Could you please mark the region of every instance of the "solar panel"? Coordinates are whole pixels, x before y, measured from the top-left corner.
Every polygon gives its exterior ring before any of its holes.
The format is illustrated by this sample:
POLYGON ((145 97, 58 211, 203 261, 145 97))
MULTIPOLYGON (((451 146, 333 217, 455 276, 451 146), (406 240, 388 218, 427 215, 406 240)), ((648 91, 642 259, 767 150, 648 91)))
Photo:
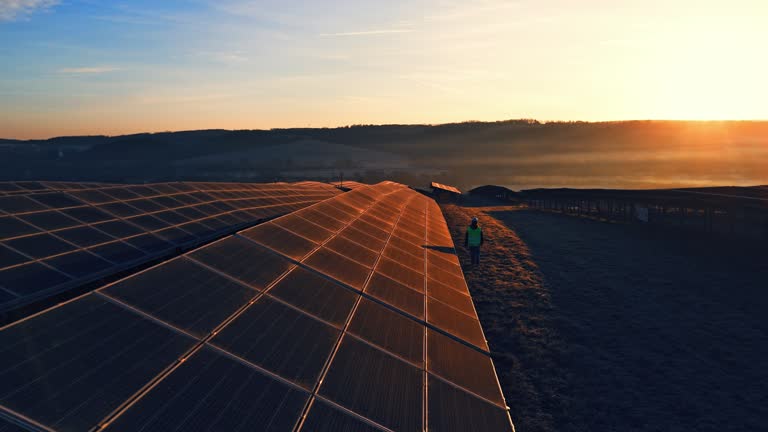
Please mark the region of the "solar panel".
POLYGON ((325 244, 325 247, 344 256, 352 259, 358 263, 370 268, 376 263, 379 253, 368 248, 359 243, 340 236, 336 236, 325 244))
POLYGON ((70 281, 70 277, 48 267, 36 262, 32 262, 26 264, 0 270, 0 287, 13 293, 18 297, 26 296, 39 293, 57 285, 70 281))
POLYGON ((64 430, 88 430, 164 369, 170 365, 193 345, 191 339, 93 295, 89 295, 18 324, 0 332, 0 404, 53 428, 64 430))
POLYGON ((212 343, 308 389, 312 389, 318 379, 322 368, 331 352, 339 333, 337 329, 297 310, 267 297, 263 297, 252 305, 241 315, 217 334, 212 343))
POLYGON ((89 226, 81 226, 67 229, 56 232, 57 237, 59 237, 69 242, 81 247, 87 247, 105 243, 116 240, 115 238, 106 234, 103 232, 89 226))
POLYGON ((393 260, 383 257, 382 257, 377 268, 377 271, 390 278, 395 280, 408 287, 414 290, 422 292, 424 291, 424 275, 393 260))
POLYGON ((269 295, 273 296, 325 321, 339 327, 343 325, 350 313, 358 297, 355 293, 341 286, 330 279, 322 277, 315 273, 301 267, 297 267, 278 283, 269 290, 269 295))
POLYGON ((0 240, 39 232, 39 229, 36 228, 23 221, 12 216, 4 216, 0 218, 0 240))
POLYGON ((427 302, 428 318, 428 322, 480 348, 487 350, 487 346, 479 321, 473 317, 458 312, 449 306, 428 296, 427 302))
POLYGON ((427 363, 429 372, 438 375, 475 394, 483 397, 490 401, 504 406, 504 401, 499 388, 492 362, 488 356, 466 346, 446 336, 432 330, 427 331, 427 363))
POLYGON ((372 275, 369 285, 366 288, 365 293, 370 295, 410 314, 418 318, 424 319, 424 306, 425 302, 423 293, 415 290, 377 272, 372 275))
POLYGON ((42 262, 63 273, 75 278, 79 278, 91 274, 97 274, 112 267, 112 263, 106 261, 91 253, 82 250, 60 255, 45 260, 42 262))
POLYGON ((33 258, 42 258, 63 253, 74 250, 77 247, 50 234, 42 233, 34 235, 8 240, 4 244, 33 258))
POLYGON ((28 258, 0 244, 0 268, 10 267, 11 266, 25 262, 29 259, 28 258))
POLYGON ((130 278, 125 279, 102 290, 101 292, 193 334, 199 336, 205 336, 236 311, 245 305, 257 295, 257 291, 205 268, 185 258, 179 258, 155 267, 130 278))
POLYGON ((316 432, 380 432, 383 430, 373 425, 371 421, 360 417, 356 417, 348 411, 344 411, 340 408, 337 408, 326 402, 322 401, 316 401, 311 408, 301 430, 316 432))
POLYGON ((424 376, 421 370, 385 352, 354 338, 344 338, 325 379, 320 387, 319 394, 390 429, 398 431, 421 431, 423 418, 423 382, 424 376))
MULTIPOLYGON (((362 187, 313 207, 249 229, 247 221, 269 216, 268 210, 286 212, 336 194, 324 186, 293 192, 295 186, 194 183, 102 188, 161 206, 161 210, 135 215, 164 221, 168 228, 148 230, 126 222, 124 218, 55 231, 79 247, 112 237, 121 239, 87 249, 118 266, 125 262, 119 252, 134 251, 145 257, 154 250, 174 248, 183 234, 195 238, 236 225, 240 232, 187 253, 0 331, 0 342, 38 336, 40 342, 27 344, 29 352, 53 357, 66 367, 84 355, 94 355, 68 374, 77 381, 84 405, 77 405, 65 379, 53 376, 57 396, 71 399, 36 407, 37 393, 23 399, 33 406, 21 410, 0 400, 0 404, 56 430, 83 429, 144 430, 434 430, 512 430, 484 337, 450 242, 445 245, 432 242, 447 231, 439 207, 421 194, 390 182, 362 187), (162 342, 149 345, 145 332, 158 340, 181 340, 178 350, 144 368, 127 360, 150 348, 161 349, 162 342), (74 341, 60 341, 67 335, 84 335, 82 353, 73 351, 74 341), (142 370, 129 384, 122 381, 132 365, 142 370), (93 388, 91 372, 106 382, 105 388, 93 388), (22 326, 44 319, 45 324, 32 331, 22 326), (114 337, 124 338, 120 349, 114 337), (106 347, 112 357, 98 351, 106 347)), ((19 294, 0 285, 0 301, 19 294)), ((5 270, 25 269, 24 262, 0 270, 0 284, 5 270)), ((69 280, 67 275, 35 262, 45 270, 69 280)), ((82 253, 79 248, 49 261, 82 253)), ((43 379, 53 360, 42 364, 43 379)), ((35 380, 24 370, 20 380, 35 380)), ((0 397, 14 392, 4 392, 0 374, 0 397)), ((20 259, 10 254, 8 263, 20 259)), ((124 198, 111 198, 110 205, 124 198)))
POLYGON ((177 369, 150 391, 148 395, 132 406, 105 429, 110 432, 157 431, 272 431, 276 432, 290 430, 294 427, 308 398, 308 394, 264 374, 252 367, 210 348, 203 348, 188 359, 177 369))
POLYGON ((357 309, 348 329, 349 332, 361 338, 403 358, 420 367, 423 366, 424 327, 417 322, 409 319, 400 314, 367 299, 363 299, 357 309))
POLYGON ((282 274, 289 270, 292 264, 274 253, 245 239, 234 237, 230 237, 189 254, 189 256, 194 259, 260 290, 265 288, 282 274))
POLYGON ((428 383, 429 392, 428 411, 428 421, 431 430, 452 432, 475 431, 511 431, 509 415, 506 410, 482 400, 433 376, 429 376, 428 383))
POLYGON ((267 223, 242 232, 240 234, 263 245, 271 248, 296 260, 300 260, 319 246, 310 240, 272 223, 267 223))
POLYGON ((308 257, 304 262, 309 266, 358 290, 362 290, 364 284, 370 273, 370 269, 355 261, 326 248, 321 248, 308 257))

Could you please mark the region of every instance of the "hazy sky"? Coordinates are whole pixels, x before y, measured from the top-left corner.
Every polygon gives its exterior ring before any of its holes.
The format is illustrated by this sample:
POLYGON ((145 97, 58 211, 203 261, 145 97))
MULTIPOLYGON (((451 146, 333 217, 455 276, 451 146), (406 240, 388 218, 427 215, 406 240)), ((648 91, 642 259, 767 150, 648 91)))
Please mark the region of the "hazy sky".
POLYGON ((261 128, 299 126, 330 126, 365 123, 421 123, 518 118, 549 120, 686 119, 768 119, 768 0, 525 0, 517 1, 391 0, 371 2, 356 0, 188 0, 103 1, 99 0, 0 0, 0 137, 30 138, 70 134, 118 134, 131 132, 211 128, 261 128))

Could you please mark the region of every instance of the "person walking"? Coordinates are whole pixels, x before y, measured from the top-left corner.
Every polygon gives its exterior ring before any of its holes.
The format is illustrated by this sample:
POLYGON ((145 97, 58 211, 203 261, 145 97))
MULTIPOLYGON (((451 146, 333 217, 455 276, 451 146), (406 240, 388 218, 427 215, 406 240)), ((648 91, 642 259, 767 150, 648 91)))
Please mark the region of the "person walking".
POLYGON ((480 255, 480 248, 484 241, 482 229, 479 226, 477 217, 473 217, 470 225, 467 229, 465 237, 465 247, 469 247, 471 262, 472 265, 479 265, 480 255))

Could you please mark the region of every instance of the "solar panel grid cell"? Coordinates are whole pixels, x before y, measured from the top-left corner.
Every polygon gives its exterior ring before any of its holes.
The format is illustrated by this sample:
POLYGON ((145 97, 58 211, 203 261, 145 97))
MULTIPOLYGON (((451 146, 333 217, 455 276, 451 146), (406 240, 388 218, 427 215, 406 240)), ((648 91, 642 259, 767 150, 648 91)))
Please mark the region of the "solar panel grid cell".
POLYGON ((48 211, 29 214, 18 216, 22 220, 45 231, 49 231, 81 225, 82 223, 58 211, 52 210, 54 211, 48 211))
POLYGON ((466 293, 462 293, 442 284, 431 279, 428 279, 427 284, 427 292, 429 296, 442 302, 474 318, 477 316, 470 296, 466 293))
POLYGON ((100 273, 113 267, 113 264, 106 261, 87 251, 80 250, 44 260, 43 263, 48 265, 74 278, 80 278, 91 274, 100 273))
POLYGON ((133 277, 127 278, 100 291, 162 320, 172 324, 199 337, 205 336, 236 311, 257 295, 257 291, 251 288, 233 281, 182 257, 152 268, 133 277))
POLYGON ((249 366, 206 346, 193 355, 134 406, 107 426, 106 431, 210 431, 245 431, 260 430, 273 432, 291 430, 296 423, 308 395, 268 376, 249 366))
POLYGON ((141 260, 145 258, 145 254, 141 251, 127 244, 120 241, 109 243, 89 248, 90 251, 104 259, 120 265, 126 265, 137 260, 141 260))
POLYGON ((257 242, 267 247, 284 254, 289 257, 299 261, 319 246, 310 240, 283 228, 273 223, 266 223, 240 233, 240 235, 257 242))
POLYGON ((406 252, 394 246, 390 245, 384 250, 384 256, 421 274, 424 274, 424 258, 406 252))
POLYGON ((61 213, 85 223, 97 223, 115 219, 115 217, 100 210, 93 207, 80 207, 61 210, 61 213))
POLYGON ((427 297, 427 311, 428 309, 427 321, 431 324, 475 346, 487 351, 488 349, 479 321, 474 317, 459 313, 453 308, 441 302, 430 297, 427 297))
POLYGON ((338 280, 358 290, 362 290, 365 282, 371 270, 363 265, 341 255, 326 248, 321 248, 305 259, 304 263, 320 272, 338 280))
POLYGON ((372 277, 369 284, 366 288, 365 293, 378 299, 420 319, 424 319, 424 294, 405 285, 380 273, 375 272, 372 277))
POLYGON ((381 432, 382 430, 363 420, 345 412, 323 401, 316 400, 313 404, 303 425, 301 430, 310 432, 381 432))
POLYGON ((234 237, 230 237, 192 252, 189 256, 194 259, 234 278, 242 281, 257 289, 262 290, 284 273, 290 269, 292 265, 289 261, 268 250, 245 239, 234 237))
POLYGON ((7 214, 20 214, 44 210, 48 210, 49 208, 25 196, 5 196, 0 198, 0 206, 7 214))
POLYGON ((16 252, 1 244, 0 245, 0 268, 4 268, 23 263, 29 261, 29 258, 16 252))
POLYGON ((86 204, 68 194, 59 192, 52 193, 42 193, 30 195, 33 200, 53 209, 58 209, 82 206, 86 204))
POLYGON ((192 340, 96 296, 89 295, 22 322, 0 333, 0 403, 41 423, 60 430, 88 430, 193 345, 192 340))
POLYGON ((40 230, 13 216, 2 216, 0 219, 0 240, 32 234, 40 231, 40 230))
POLYGON ((14 249, 33 258, 38 259, 47 257, 71 251, 77 248, 75 245, 64 241, 53 235, 44 233, 4 241, 5 245, 14 249))
POLYGON ((423 335, 424 329, 423 325, 387 308, 367 299, 363 299, 360 303, 351 322, 347 331, 383 349, 399 356, 418 366, 423 368, 423 335))
POLYGON ((482 400, 431 375, 428 381, 429 390, 428 417, 431 430, 451 432, 478 431, 497 432, 513 430, 506 410, 482 400))
POLYGON ((504 403, 490 357, 466 346, 433 330, 427 330, 428 347, 427 351, 428 359, 428 371, 441 377, 465 389, 503 407, 504 403))
POLYGON ((339 285, 330 279, 325 278, 298 266, 269 290, 269 295, 279 299, 301 309, 306 312, 338 327, 343 325, 350 313, 358 297, 357 294, 339 285))
POLYGON ((71 278, 38 262, 29 262, 29 263, 5 269, 0 271, 0 286, 18 296, 27 296, 37 294, 47 289, 71 280, 71 278))
POLYGON ((421 431, 422 420, 423 376, 421 370, 399 359, 354 338, 345 337, 319 390, 319 394, 345 407, 390 429, 398 431, 421 431))
POLYGON ((369 268, 372 268, 378 257, 379 253, 351 240, 340 236, 336 236, 326 243, 324 247, 332 250, 369 268))
POLYGON ((297 310, 267 297, 262 297, 252 305, 213 338, 212 343, 289 380, 308 389, 313 388, 339 334, 339 330, 297 310))

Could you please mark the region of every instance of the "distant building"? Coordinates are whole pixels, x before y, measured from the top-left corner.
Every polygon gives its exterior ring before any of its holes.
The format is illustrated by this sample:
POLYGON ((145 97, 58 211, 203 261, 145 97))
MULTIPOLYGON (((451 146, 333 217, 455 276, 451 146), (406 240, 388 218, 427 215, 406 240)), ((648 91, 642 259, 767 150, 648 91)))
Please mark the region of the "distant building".
POLYGON ((455 187, 442 184, 436 182, 432 182, 431 185, 432 193, 435 198, 438 202, 454 202, 458 200, 461 195, 461 191, 455 187))

